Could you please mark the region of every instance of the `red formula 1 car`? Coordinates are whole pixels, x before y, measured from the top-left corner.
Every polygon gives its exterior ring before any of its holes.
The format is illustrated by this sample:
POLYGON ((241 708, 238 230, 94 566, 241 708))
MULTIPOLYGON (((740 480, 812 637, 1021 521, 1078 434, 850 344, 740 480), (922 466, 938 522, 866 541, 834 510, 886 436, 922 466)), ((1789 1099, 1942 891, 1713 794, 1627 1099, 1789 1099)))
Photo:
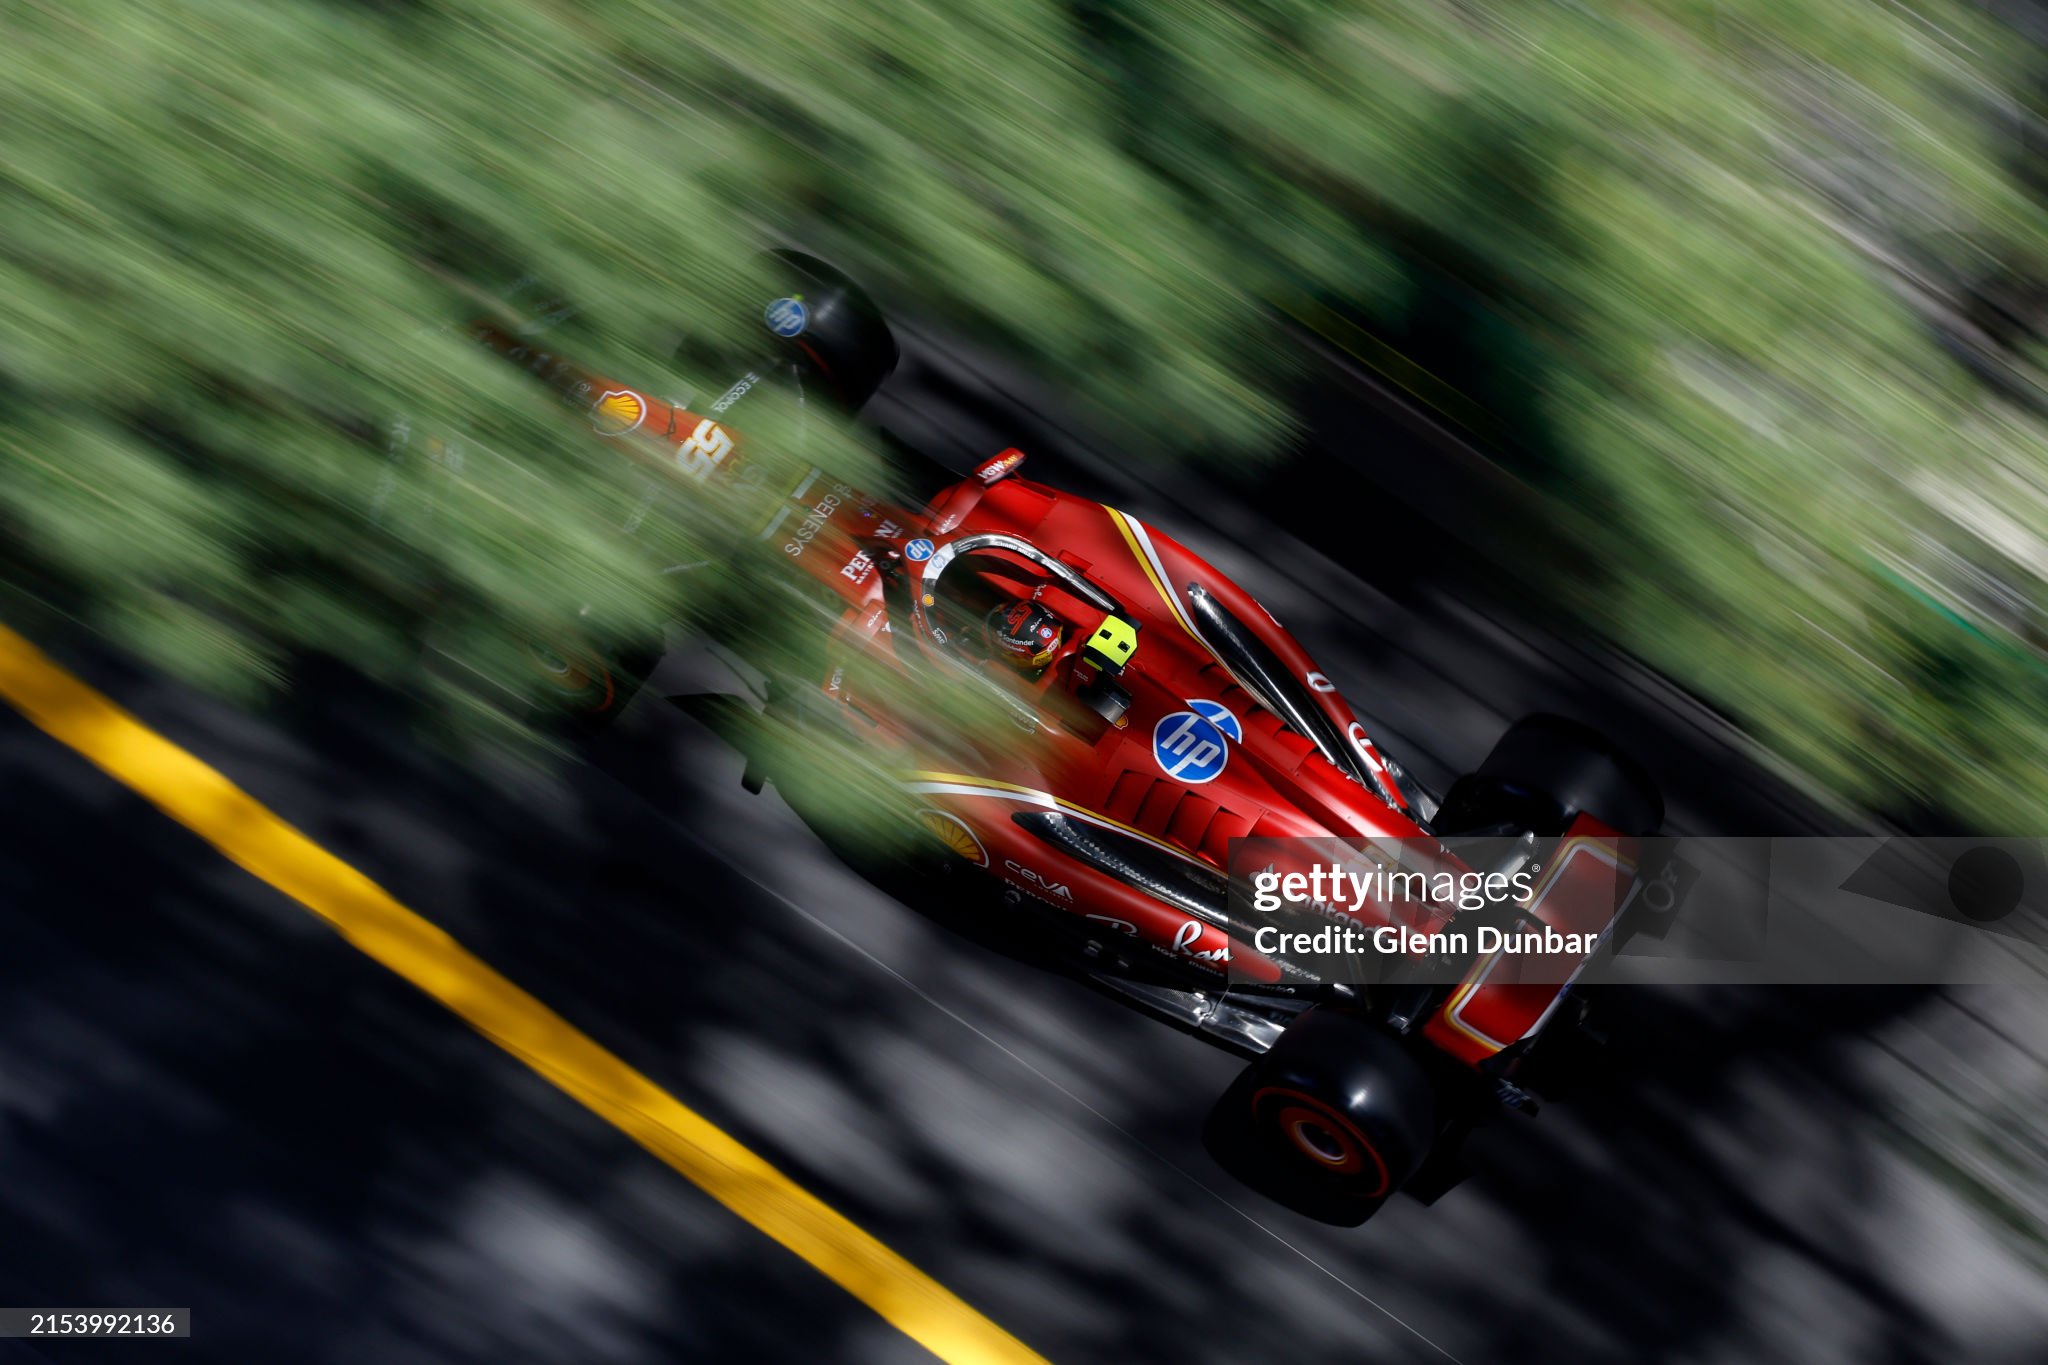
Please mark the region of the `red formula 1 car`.
MULTIPOLYGON (((1212 1111, 1209 1147, 1240 1179, 1326 1222, 1358 1223, 1401 1187, 1427 1196, 1450 1180, 1457 1138, 1493 1111, 1531 1106, 1526 1067, 1538 1040, 1576 1012, 1560 1009, 1583 951, 1540 973, 1503 971, 1500 953, 1458 952, 1450 936, 1415 940, 1433 969, 1348 984, 1275 950, 1229 880, 1233 841, 1314 837, 1357 848, 1424 847, 1441 865, 1475 866, 1453 836, 1487 836, 1486 871, 1549 868, 1507 906, 1422 905, 1436 926, 1500 913, 1603 943, 1620 912, 1611 884, 1628 873, 1627 840, 1656 832, 1662 803, 1643 771, 1590 731, 1550 717, 1521 722, 1439 800, 1378 750, 1336 684, 1253 596, 1175 540, 1124 512, 1025 478, 1023 452, 1005 449, 919 507, 889 506, 816 470, 798 479, 753 535, 824 610, 816 676, 779 680, 780 706, 803 724, 848 726, 891 770, 954 886, 981 886, 1030 916, 1070 970, 1127 1001, 1252 1059, 1212 1111), (861 682, 914 667, 988 700, 1009 723, 973 764, 933 761, 892 691, 861 682), (1608 887, 1573 895, 1573 866, 1605 873, 1608 887)), ((531 340, 483 325, 479 339, 556 388, 600 430, 711 497, 741 481, 746 462, 742 397, 780 372, 831 391, 842 409, 858 409, 893 368, 897 352, 884 321, 855 286, 815 260, 782 255, 795 283, 764 312, 775 352, 698 413, 572 366, 531 340)), ((574 671, 602 708, 617 709, 632 679, 595 663, 574 671)), ((1325 914, 1389 924, 1394 908, 1364 901, 1325 914)), ((783 777, 750 765, 749 784, 783 777)))

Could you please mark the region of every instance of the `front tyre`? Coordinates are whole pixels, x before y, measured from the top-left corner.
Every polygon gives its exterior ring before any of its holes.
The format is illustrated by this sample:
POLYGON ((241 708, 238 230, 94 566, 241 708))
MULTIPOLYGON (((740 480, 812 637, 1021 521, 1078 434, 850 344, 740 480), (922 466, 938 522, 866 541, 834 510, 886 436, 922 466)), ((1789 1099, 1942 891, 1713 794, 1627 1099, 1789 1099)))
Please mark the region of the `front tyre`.
POLYGON ((1436 1097, 1428 1076, 1399 1040, 1365 1017, 1318 1007, 1302 1015, 1264 1055, 1251 1062, 1213 1107, 1204 1131, 1204 1144, 1225 1169, 1258 1192, 1305 1216, 1337 1226, 1359 1226, 1416 1172, 1430 1149, 1436 1126, 1436 1097))
POLYGON ((1545 837, 1560 835, 1579 814, 1589 815, 1624 836, 1652 836, 1662 824, 1665 807, 1657 786, 1642 766, 1599 732, 1557 715, 1532 715, 1514 723, 1475 772, 1459 778, 1446 795, 1433 826, 1439 835, 1534 832, 1545 837))

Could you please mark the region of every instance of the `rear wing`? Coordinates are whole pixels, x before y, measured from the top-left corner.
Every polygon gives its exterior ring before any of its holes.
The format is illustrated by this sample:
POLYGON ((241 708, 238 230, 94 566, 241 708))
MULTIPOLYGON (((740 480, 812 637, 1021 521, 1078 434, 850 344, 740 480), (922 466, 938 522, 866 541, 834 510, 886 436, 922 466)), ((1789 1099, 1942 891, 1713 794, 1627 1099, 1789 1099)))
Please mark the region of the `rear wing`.
POLYGON ((711 416, 697 413, 580 367, 550 349, 530 344, 489 321, 473 322, 469 332, 486 347, 543 382, 571 406, 582 407, 596 435, 621 441, 622 448, 638 461, 700 483, 730 480, 741 463, 742 447, 737 434, 711 416))

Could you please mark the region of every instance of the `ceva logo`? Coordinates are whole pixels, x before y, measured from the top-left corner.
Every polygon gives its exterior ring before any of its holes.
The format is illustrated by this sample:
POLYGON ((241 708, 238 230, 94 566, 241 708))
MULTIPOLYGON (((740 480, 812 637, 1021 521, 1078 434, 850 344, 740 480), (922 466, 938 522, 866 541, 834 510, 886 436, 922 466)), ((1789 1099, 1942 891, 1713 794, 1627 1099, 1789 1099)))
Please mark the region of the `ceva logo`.
POLYGON ((1228 754, 1225 734, 1214 721, 1193 710, 1171 713, 1157 722, 1153 734, 1154 758, 1168 777, 1191 784, 1207 783, 1219 776, 1227 765, 1228 754))

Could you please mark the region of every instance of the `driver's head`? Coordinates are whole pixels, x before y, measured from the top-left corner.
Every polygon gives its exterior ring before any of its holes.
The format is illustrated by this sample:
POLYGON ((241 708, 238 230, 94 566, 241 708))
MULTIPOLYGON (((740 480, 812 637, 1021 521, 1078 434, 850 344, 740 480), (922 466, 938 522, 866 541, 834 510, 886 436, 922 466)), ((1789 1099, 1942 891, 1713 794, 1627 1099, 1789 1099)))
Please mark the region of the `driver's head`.
POLYGON ((1040 670, 1052 661, 1061 644, 1062 631, 1059 619, 1035 600, 1024 599, 995 607, 986 618, 986 633, 993 654, 1021 672, 1040 670))

